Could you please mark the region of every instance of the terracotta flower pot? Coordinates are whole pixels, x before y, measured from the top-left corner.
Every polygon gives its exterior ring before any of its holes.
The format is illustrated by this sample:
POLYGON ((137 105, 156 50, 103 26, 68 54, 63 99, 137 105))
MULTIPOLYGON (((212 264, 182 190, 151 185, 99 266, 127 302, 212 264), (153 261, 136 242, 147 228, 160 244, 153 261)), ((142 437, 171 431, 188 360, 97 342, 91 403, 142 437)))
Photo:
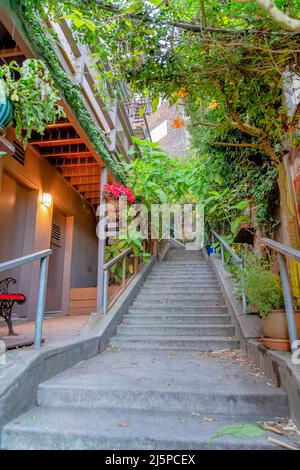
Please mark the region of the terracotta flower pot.
POLYGON ((290 351, 290 341, 286 339, 276 339, 263 337, 262 340, 263 343, 266 347, 275 351, 290 351))
MULTIPOLYGON (((271 312, 267 317, 262 318, 262 325, 264 333, 267 338, 286 340, 290 339, 289 338, 287 320, 285 311, 280 310, 276 310, 271 312)), ((300 311, 295 311, 295 317, 298 335, 300 338, 300 311)))

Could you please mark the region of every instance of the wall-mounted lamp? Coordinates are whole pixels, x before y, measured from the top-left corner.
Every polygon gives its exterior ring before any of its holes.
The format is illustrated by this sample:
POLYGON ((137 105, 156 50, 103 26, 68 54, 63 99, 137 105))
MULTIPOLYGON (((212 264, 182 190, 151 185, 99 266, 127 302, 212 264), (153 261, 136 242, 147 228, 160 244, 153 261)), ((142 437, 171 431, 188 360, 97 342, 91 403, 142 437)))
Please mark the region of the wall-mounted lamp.
POLYGON ((43 193, 42 196, 41 200, 41 204, 45 206, 46 207, 50 207, 52 203, 52 195, 48 193, 43 193))

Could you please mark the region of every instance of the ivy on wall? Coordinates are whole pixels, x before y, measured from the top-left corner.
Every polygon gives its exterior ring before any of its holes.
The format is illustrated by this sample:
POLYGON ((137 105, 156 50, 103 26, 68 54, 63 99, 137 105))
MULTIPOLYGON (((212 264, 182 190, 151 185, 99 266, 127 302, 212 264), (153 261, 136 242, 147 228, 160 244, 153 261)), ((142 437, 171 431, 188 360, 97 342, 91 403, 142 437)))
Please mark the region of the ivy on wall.
POLYGON ((53 38, 43 30, 39 21, 38 17, 34 8, 34 4, 27 0, 15 0, 15 9, 19 16, 30 42, 35 46, 47 65, 51 73, 53 79, 61 91, 66 101, 71 108, 90 141, 103 161, 111 172, 118 175, 119 180, 123 180, 123 176, 120 170, 120 166, 108 149, 104 141, 102 132, 94 122, 86 107, 82 97, 81 89, 64 70, 55 51, 53 44, 53 38))
MULTIPOLYGON (((191 149, 203 163, 203 173, 202 177, 203 185, 201 191, 210 195, 216 191, 220 196, 220 202, 223 209, 232 204, 236 201, 247 200, 251 201, 251 206, 255 207, 256 221, 257 226, 263 229, 266 235, 271 236, 274 229, 278 224, 279 197, 277 179, 277 170, 263 150, 250 147, 232 147, 213 145, 213 141, 221 138, 234 145, 240 140, 239 132, 218 127, 212 128, 189 125, 191 139, 191 149)), ((228 218, 213 209, 217 198, 212 198, 212 202, 208 205, 207 218, 211 224, 223 233, 228 233, 230 224, 236 215, 230 210, 228 218)), ((244 141, 247 140, 249 144, 252 139, 243 137, 244 141)))

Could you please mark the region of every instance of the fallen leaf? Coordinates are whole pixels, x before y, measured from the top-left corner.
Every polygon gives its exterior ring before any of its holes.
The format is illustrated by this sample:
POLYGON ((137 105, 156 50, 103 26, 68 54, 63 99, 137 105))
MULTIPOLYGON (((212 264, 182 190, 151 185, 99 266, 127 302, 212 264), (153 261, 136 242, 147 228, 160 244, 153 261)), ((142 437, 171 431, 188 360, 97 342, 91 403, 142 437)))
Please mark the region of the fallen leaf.
POLYGON ((204 418, 203 419, 208 422, 211 422, 216 421, 214 419, 210 417, 204 416, 204 418))
POLYGON ((248 437, 253 438, 262 436, 266 434, 266 430, 262 426, 257 423, 250 423, 246 424, 238 424, 234 425, 226 426, 218 430, 214 436, 215 438, 226 435, 231 435, 235 437, 248 438, 248 437))

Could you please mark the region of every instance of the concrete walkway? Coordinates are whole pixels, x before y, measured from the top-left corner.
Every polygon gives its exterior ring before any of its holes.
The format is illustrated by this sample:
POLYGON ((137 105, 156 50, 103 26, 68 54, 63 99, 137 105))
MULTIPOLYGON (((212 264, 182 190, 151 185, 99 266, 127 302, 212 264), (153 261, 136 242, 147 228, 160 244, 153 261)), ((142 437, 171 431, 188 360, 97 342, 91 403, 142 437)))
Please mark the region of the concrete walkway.
POLYGON ((226 436, 211 440, 218 430, 228 425, 272 421, 288 417, 287 396, 272 384, 238 351, 219 351, 217 355, 199 352, 153 351, 117 351, 110 347, 106 352, 83 362, 39 386, 38 406, 5 427, 3 435, 3 448, 12 449, 206 449, 210 447, 217 449, 267 449, 276 447, 268 441, 268 434, 255 438, 242 438, 226 436))
MULTIPOLYGON (((49 344, 57 343, 67 338, 75 338, 80 336, 87 325, 89 320, 89 315, 84 315, 82 316, 66 316, 46 317, 43 323, 43 339, 49 344)), ((14 324, 14 331, 18 335, 17 339, 28 338, 34 338, 35 322, 23 322, 21 323, 14 324)), ((0 329, 0 338, 7 335, 7 327, 3 325, 0 329)))

